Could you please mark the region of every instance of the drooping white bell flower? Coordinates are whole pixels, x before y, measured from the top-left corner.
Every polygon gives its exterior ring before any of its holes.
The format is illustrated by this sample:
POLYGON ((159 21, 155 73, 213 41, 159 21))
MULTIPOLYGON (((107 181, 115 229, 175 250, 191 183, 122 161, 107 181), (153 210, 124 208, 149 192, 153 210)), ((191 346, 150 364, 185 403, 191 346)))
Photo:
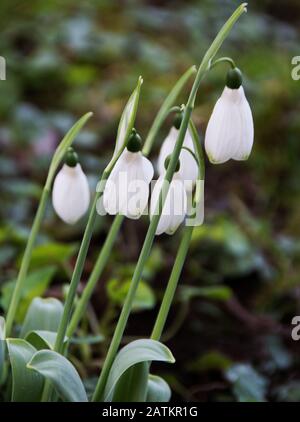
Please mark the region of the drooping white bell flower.
POLYGON ((253 119, 251 110, 248 102, 245 96, 244 90, 241 84, 242 82, 241 73, 236 67, 228 72, 226 85, 222 94, 215 106, 208 124, 205 137, 205 149, 210 161, 215 164, 227 162, 229 159, 240 160, 246 160, 250 155, 253 143, 254 134, 253 119))
POLYGON ((54 181, 52 193, 52 201, 54 209, 59 217, 65 222, 69 224, 74 224, 85 214, 88 209, 90 201, 90 192, 87 178, 78 162, 77 154, 70 148, 66 156, 65 163, 62 168, 58 173, 54 181))
MULTIPOLYGON (((197 179, 198 171, 198 165, 194 158, 188 150, 182 149, 179 157, 180 161, 180 166, 179 175, 185 183, 186 190, 192 190, 194 184, 197 179)), ((173 126, 164 141, 160 150, 157 166, 158 166, 158 171, 160 175, 164 174, 165 170, 164 165, 166 158, 173 152, 178 135, 179 130, 173 126)), ((184 139, 183 146, 188 147, 191 151, 195 152, 192 138, 188 129, 184 139)))
POLYGON ((141 139, 134 129, 128 141, 127 147, 122 153, 119 158, 106 182, 103 195, 103 206, 107 213, 113 215, 118 213, 126 216, 132 219, 138 219, 143 213, 147 207, 149 195, 149 186, 154 174, 154 170, 150 161, 141 154, 141 139))
MULTIPOLYGON (((176 171, 173 176, 162 211, 156 231, 156 236, 165 233, 173 235, 185 218, 187 210, 187 194, 185 189, 184 182, 181 177, 179 171, 176 171)), ((150 208, 150 216, 152 218, 156 210, 157 203, 159 199, 161 190, 164 185, 164 174, 162 174, 157 181, 152 192, 150 208)))

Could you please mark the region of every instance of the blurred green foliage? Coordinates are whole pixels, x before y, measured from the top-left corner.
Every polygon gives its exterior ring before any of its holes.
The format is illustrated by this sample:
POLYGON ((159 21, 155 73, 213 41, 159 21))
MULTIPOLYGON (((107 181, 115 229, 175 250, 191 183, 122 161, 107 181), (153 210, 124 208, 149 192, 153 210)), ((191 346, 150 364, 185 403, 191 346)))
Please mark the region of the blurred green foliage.
MULTIPOLYGON (((248 162, 231 162, 221 166, 207 165, 205 209, 205 225, 195 229, 191 249, 165 335, 178 362, 164 375, 175 393, 173 397, 187 400, 212 401, 300 401, 300 369, 296 343, 290 337, 292 316, 299 314, 300 298, 300 167, 298 162, 300 154, 300 82, 291 78, 291 57, 300 54, 300 3, 296 0, 263 1, 250 1, 248 14, 241 19, 223 48, 222 54, 232 56, 244 73, 246 93, 253 110, 255 125, 255 146, 248 162)), ((0 225, 1 307, 6 308, 52 153, 59 139, 80 115, 90 110, 95 114, 76 142, 81 161, 93 188, 113 149, 120 112, 139 75, 143 75, 144 83, 137 118, 137 128, 145 136, 158 108, 176 80, 190 65, 198 63, 217 30, 239 2, 232 0, 213 1, 155 0, 95 0, 88 2, 3 0, 0 5, 0 53, 7 61, 7 81, 0 81, 0 188, 1 192, 0 225)), ((140 249, 147 226, 147 219, 136 222, 126 221, 79 333, 86 342, 73 339, 73 361, 91 389, 110 337, 140 249)), ((63 298, 62 284, 68 283, 85 221, 74 227, 66 227, 49 207, 33 258, 31 270, 19 313, 20 321, 34 296, 43 294, 63 298)), ((180 236, 180 231, 175 236, 159 238, 149 260, 136 304, 139 311, 130 318, 127 336, 149 335, 173 261, 180 236)), ((194 118, 202 137, 214 103, 223 88, 225 67, 217 67, 204 82, 197 100, 194 118)), ((111 219, 99 217, 81 285, 82 289, 105 237, 111 219)), ((152 157, 153 161, 168 127, 163 128, 152 157)), ((187 91, 179 101, 185 102, 187 91)))

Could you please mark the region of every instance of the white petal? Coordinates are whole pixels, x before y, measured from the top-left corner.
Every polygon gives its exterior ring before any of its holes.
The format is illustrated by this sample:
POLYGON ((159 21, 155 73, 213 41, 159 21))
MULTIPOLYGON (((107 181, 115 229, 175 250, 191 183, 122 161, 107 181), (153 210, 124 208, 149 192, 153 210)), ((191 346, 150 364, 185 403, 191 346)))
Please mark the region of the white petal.
POLYGON ((120 156, 109 176, 106 183, 103 194, 103 206, 107 213, 111 215, 117 214, 119 209, 118 204, 119 196, 118 198, 119 182, 119 176, 120 172, 126 172, 126 150, 124 150, 120 156))
POLYGON ((53 206, 56 212, 62 220, 69 224, 74 224, 85 214, 89 206, 90 198, 90 193, 87 179, 81 168, 80 163, 75 167, 70 167, 65 164, 57 175, 53 185, 52 196, 53 206))
MULTIPOLYGON (((190 181, 186 186, 192 187, 197 178, 198 172, 198 165, 191 153, 183 149, 180 154, 179 158, 180 162, 180 167, 179 174, 183 181, 190 181)), ((174 127, 172 127, 168 135, 164 141, 160 151, 158 162, 158 170, 160 175, 164 174, 165 170, 164 166, 165 158, 173 152, 178 135, 178 130, 174 127)), ((194 152, 194 147, 192 138, 190 134, 189 130, 187 130, 183 144, 194 152)))
POLYGON ((233 155, 232 158, 236 160, 246 160, 249 156, 251 152, 253 144, 254 136, 254 129, 252 113, 248 102, 245 96, 244 92, 243 87, 240 87, 241 93, 241 97, 239 106, 239 110, 242 123, 242 130, 239 144, 237 149, 233 155))
MULTIPOLYGON (((185 190, 183 182, 178 174, 175 174, 169 188, 160 219, 156 231, 156 235, 162 234, 164 232, 168 234, 173 234, 177 229, 182 222, 184 220, 187 208, 187 199, 185 190)), ((151 216, 153 216, 163 183, 163 174, 157 181, 152 193, 151 202, 151 206, 150 210, 151 216)))
POLYGON ((147 206, 149 194, 149 184, 153 176, 154 171, 151 162, 143 156, 140 152, 136 153, 131 153, 126 148, 120 157, 107 181, 107 184, 104 191, 104 195, 103 203, 104 207, 109 214, 115 214, 119 213, 128 217, 129 218, 138 219, 143 213, 147 206))
POLYGON ((242 130, 242 121, 239 106, 242 93, 240 90, 233 90, 226 87, 215 106, 208 124, 205 137, 205 146, 206 152, 211 162, 216 163, 223 163, 232 158, 238 149, 242 130))
POLYGON ((163 142, 160 151, 157 166, 159 175, 161 175, 165 173, 165 166, 164 168, 165 159, 173 152, 176 141, 177 140, 178 132, 175 127, 172 127, 169 132, 169 133, 163 142))
MULTIPOLYGON (((180 165, 179 174, 182 179, 186 182, 185 186, 187 190, 191 190, 193 187, 198 175, 198 165, 195 159, 189 151, 182 149, 180 156, 180 165)), ((184 141, 183 145, 191 150, 191 151, 195 152, 193 141, 189 130, 187 130, 184 141)))
POLYGON ((144 178, 149 184, 153 178, 154 173, 154 169, 152 164, 150 160, 143 156, 142 157, 142 162, 144 178))

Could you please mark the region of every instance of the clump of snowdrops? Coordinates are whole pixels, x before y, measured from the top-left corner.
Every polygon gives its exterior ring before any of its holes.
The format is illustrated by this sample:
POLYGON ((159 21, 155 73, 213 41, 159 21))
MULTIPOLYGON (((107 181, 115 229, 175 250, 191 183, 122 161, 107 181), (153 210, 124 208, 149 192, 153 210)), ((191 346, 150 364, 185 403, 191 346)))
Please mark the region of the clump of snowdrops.
POLYGON ((164 379, 151 373, 151 362, 159 361, 171 364, 176 361, 171 352, 160 340, 188 250, 194 227, 204 223, 204 152, 192 119, 192 114, 199 85, 215 66, 222 65, 226 72, 226 81, 224 89, 214 108, 207 127, 204 144, 206 153, 212 164, 223 163, 230 159, 246 160, 250 154, 253 142, 253 123, 251 111, 244 92, 242 74, 232 59, 227 57, 215 58, 216 54, 237 20, 246 10, 246 4, 241 4, 226 22, 207 51, 198 69, 193 66, 180 78, 163 103, 149 131, 144 143, 134 126, 142 83, 141 76, 127 103, 120 120, 114 152, 99 181, 96 193, 91 196, 88 181, 75 150, 72 145, 78 133, 92 115, 88 112, 71 128, 57 148, 51 162, 47 178, 22 260, 20 269, 6 316, 0 318, 0 381, 4 396, 9 401, 165 401, 169 401, 172 392, 164 379), (78 326, 85 312, 96 285, 101 282, 101 276, 122 224, 124 218, 138 219, 145 214, 149 214, 149 226, 115 330, 105 357, 93 395, 88 399, 83 383, 76 369, 68 358, 69 344, 76 334, 78 326), (34 298, 20 327, 15 324, 15 317, 20 301, 33 249, 49 197, 58 216, 67 224, 74 224, 89 211, 88 219, 64 304, 54 298, 34 298), (165 292, 150 338, 133 341, 119 349, 133 303, 134 297, 156 236, 165 234, 172 235, 181 226, 182 235, 169 279, 165 281, 165 292), (81 296, 75 300, 96 219, 107 213, 115 216, 114 220, 81 296), (170 114, 174 120, 168 135, 162 143, 157 163, 158 178, 154 185, 149 202, 154 169, 148 157, 160 129, 170 114), (176 106, 176 99, 191 78, 195 79, 185 105, 176 106))

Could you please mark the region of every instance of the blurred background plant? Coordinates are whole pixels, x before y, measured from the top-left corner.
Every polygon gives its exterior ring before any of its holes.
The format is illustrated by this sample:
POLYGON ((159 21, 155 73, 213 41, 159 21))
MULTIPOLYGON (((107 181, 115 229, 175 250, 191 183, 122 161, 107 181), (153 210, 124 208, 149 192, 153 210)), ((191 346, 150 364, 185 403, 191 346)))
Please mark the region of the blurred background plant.
MULTIPOLYGON (((300 377, 299 344, 291 339, 291 318, 300 313, 300 183, 300 169, 298 162, 300 151, 300 109, 299 82, 291 78, 291 58, 300 54, 300 3, 296 0, 263 1, 250 1, 248 16, 240 21, 223 48, 224 55, 232 56, 245 74, 245 89, 254 114, 255 128, 255 144, 251 157, 246 163, 231 162, 218 166, 207 165, 205 209, 205 225, 195 229, 191 249, 163 340, 173 350, 177 364, 163 369, 165 378, 171 385, 174 399, 201 401, 300 401, 300 377)), ((198 64, 203 53, 220 26, 239 2, 235 1, 133 0, 76 2, 5 0, 0 3, 0 53, 7 61, 7 81, 0 81, 0 185, 1 193, 0 258, 1 308, 6 310, 51 156, 59 139, 79 116, 91 109, 95 115, 75 142, 84 168, 88 174, 92 190, 112 151, 120 113, 140 74, 145 79, 136 122, 139 132, 145 136, 159 106, 180 75, 193 64, 198 64)), ((145 218, 137 222, 126 220, 112 255, 80 329, 80 336, 73 340, 72 359, 88 386, 93 386, 129 283, 148 223, 145 218)), ((32 298, 38 295, 64 297, 85 223, 68 227, 58 220, 50 205, 33 256, 27 283, 18 312, 18 321, 22 320, 32 298)), ((125 340, 149 335, 174 258, 179 238, 159 237, 149 260, 135 301, 135 312, 130 318, 125 340)), ((194 115, 199 132, 203 134, 214 103, 224 86, 225 69, 220 66, 212 72, 202 85, 194 115)), ((112 219, 99 217, 80 288, 82 290, 112 219)), ((153 161, 168 128, 164 127, 152 157, 153 161)))

